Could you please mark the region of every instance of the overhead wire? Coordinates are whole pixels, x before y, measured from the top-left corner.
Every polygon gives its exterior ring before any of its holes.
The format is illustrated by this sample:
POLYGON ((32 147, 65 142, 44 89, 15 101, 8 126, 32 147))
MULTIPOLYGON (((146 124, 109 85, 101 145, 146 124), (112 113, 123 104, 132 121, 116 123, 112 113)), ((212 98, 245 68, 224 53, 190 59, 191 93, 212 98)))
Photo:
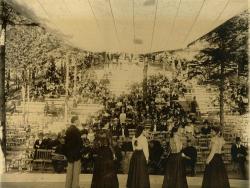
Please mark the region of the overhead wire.
POLYGON ((113 11, 110 0, 108 0, 111 13, 113 21, 113 23, 115 31, 118 44, 118 49, 119 47, 121 51, 121 43, 118 35, 117 26, 113 12, 113 11))
POLYGON ((99 32, 101 38, 104 44, 104 41, 102 37, 101 36, 102 36, 101 27, 98 20, 93 8, 92 4, 91 4, 90 0, 87 0, 90 8, 95 21, 97 27, 99 32))
POLYGON ((90 1, 91 0, 87 0, 92 13, 96 24, 98 28, 100 33, 101 33, 100 25, 96 16, 92 5, 90 1))
MULTIPOLYGON (((50 15, 43 5, 40 1, 41 0, 35 0, 37 1, 39 5, 45 13, 47 16, 47 17, 51 19, 50 15)), ((54 25, 57 29, 59 32, 59 28, 58 25, 54 22, 53 23, 54 25)))
POLYGON ((227 1, 219 15, 217 17, 212 24, 213 27, 221 17, 224 12, 228 6, 230 1, 231 0, 227 0, 227 1))
POLYGON ((169 34, 167 38, 167 42, 166 42, 167 44, 173 32, 173 30, 175 26, 177 18, 179 14, 179 11, 181 6, 182 0, 179 0, 177 9, 176 13, 174 17, 174 20, 173 20, 171 28, 169 34))
POLYGON ((156 2, 155 11, 154 18, 153 27, 151 39, 150 47, 150 51, 151 53, 153 43, 154 37, 155 28, 157 15, 158 7, 158 0, 156 2))
POLYGON ((196 15, 194 20, 192 24, 185 37, 183 41, 185 43, 188 38, 190 34, 193 29, 193 28, 197 21, 203 8, 206 1, 207 0, 203 0, 202 3, 202 4, 197 14, 196 15))

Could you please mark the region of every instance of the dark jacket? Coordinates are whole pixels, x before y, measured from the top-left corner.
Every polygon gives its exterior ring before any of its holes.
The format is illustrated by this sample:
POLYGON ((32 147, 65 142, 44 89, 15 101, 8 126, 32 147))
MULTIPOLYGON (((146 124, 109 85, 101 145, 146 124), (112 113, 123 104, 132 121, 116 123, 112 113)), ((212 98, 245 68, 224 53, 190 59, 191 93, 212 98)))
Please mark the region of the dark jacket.
POLYGON ((197 160, 197 151, 195 147, 191 146, 188 146, 186 147, 182 150, 185 155, 191 158, 190 160, 195 163, 197 160))
POLYGON ((247 153, 247 149, 242 145, 240 145, 239 149, 236 144, 233 144, 231 148, 231 153, 232 159, 233 161, 237 161, 239 158, 237 155, 240 154, 242 155, 240 158, 246 160, 247 153))
POLYGON ((64 153, 67 158, 68 162, 73 162, 77 161, 81 158, 81 154, 83 147, 80 130, 76 127, 77 126, 72 125, 66 130, 65 138, 64 153))
POLYGON ((42 141, 39 145, 39 139, 37 139, 34 144, 34 149, 46 149, 46 144, 43 139, 42 141))

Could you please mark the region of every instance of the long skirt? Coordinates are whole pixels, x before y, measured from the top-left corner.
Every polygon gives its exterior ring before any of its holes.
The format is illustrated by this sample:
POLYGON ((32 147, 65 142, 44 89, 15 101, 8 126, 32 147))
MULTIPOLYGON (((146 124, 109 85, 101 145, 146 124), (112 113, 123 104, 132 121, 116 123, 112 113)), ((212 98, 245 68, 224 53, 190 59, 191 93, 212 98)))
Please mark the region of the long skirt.
POLYGON ((181 153, 172 153, 168 156, 166 170, 163 183, 162 188, 186 188, 188 187, 187 183, 185 167, 184 159, 182 158, 181 153))
POLYGON ((226 169, 222 159, 221 154, 215 154, 213 158, 209 164, 207 166, 206 164, 204 175, 203 177, 202 188, 230 188, 229 180, 228 177, 226 169))
POLYGON ((150 188, 149 176, 148 171, 146 159, 142 150, 135 150, 132 155, 130 162, 128 175, 127 184, 127 188, 150 188))
POLYGON ((94 168, 92 181, 91 186, 91 188, 118 188, 119 186, 119 184, 117 176, 115 164, 113 160, 106 160, 98 159, 95 163, 94 168))

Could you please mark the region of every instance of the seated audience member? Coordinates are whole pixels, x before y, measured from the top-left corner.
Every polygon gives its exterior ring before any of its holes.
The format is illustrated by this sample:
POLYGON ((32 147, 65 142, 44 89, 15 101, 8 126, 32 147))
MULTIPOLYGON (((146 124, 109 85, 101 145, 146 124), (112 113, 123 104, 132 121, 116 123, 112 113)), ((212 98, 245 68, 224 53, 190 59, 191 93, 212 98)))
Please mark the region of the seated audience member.
POLYGON ((127 139, 129 136, 129 131, 127 126, 126 125, 122 125, 119 136, 123 136, 124 138, 124 135, 127 139))
POLYGON ((234 163, 239 169, 241 174, 244 179, 247 179, 247 171, 246 164, 247 148, 242 145, 240 137, 236 137, 236 143, 233 144, 231 148, 231 152, 232 160, 234 163))
POLYGON ((113 147, 116 158, 116 163, 115 161, 117 170, 118 172, 121 168, 121 163, 123 158, 122 154, 122 150, 118 142, 116 140, 114 141, 113 142, 113 147))
POLYGON ((126 123, 126 113, 124 112, 124 108, 122 108, 122 111, 119 117, 120 121, 120 124, 123 125, 126 123))
POLYGON ((95 138, 95 134, 92 128, 89 128, 88 135, 87 136, 88 140, 92 143, 93 142, 95 138))
POLYGON ((85 134, 89 134, 88 133, 87 125, 86 124, 82 124, 82 129, 80 130, 81 134, 81 135, 85 134))
POLYGON ((211 133, 211 125, 210 127, 208 121, 204 121, 204 125, 201 129, 201 133, 204 135, 207 135, 211 133))
POLYGON ((160 169, 161 173, 165 173, 165 168, 169 155, 171 151, 170 145, 169 142, 163 141, 161 145, 163 150, 163 152, 161 156, 160 155, 160 160, 157 165, 158 169, 160 169))
POLYGON ((47 149, 56 149, 56 148, 60 143, 59 139, 58 141, 58 136, 56 134, 52 134, 51 137, 51 139, 48 144, 49 145, 47 149))
POLYGON ((65 142, 63 136, 59 133, 57 137, 58 144, 57 145, 55 149, 55 153, 52 158, 52 164, 54 168, 55 172, 59 173, 63 172, 65 168, 67 165, 67 161, 63 154, 64 154, 64 144, 65 142))
POLYGON ((44 142, 44 149, 52 149, 51 146, 51 140, 52 142, 51 135, 49 133, 45 133, 44 136, 43 140, 44 142))
POLYGON ((64 145, 65 141, 63 135, 62 137, 61 133, 58 133, 57 139, 58 143, 58 144, 55 149, 55 153, 62 154, 64 153, 64 145))
POLYGON ((125 155, 127 151, 128 152, 133 151, 132 143, 127 137, 124 142, 123 141, 121 148, 123 149, 121 150, 125 152, 125 155))
POLYGON ((152 168, 157 170, 159 162, 160 162, 161 158, 162 155, 164 151, 159 141, 153 140, 149 142, 149 157, 150 165, 152 168))
POLYGON ((192 143, 191 140, 187 140, 187 148, 186 146, 183 150, 183 154, 184 153, 186 157, 185 160, 186 167, 189 167, 191 170, 191 176, 194 176, 195 174, 195 166, 197 159, 197 151, 195 147, 191 145, 193 144, 192 143))
POLYGON ((89 139, 87 138, 87 134, 84 134, 80 137, 82 138, 83 146, 82 159, 81 157, 83 172, 89 172, 89 171, 92 167, 93 162, 92 155, 92 148, 91 148, 89 139))
POLYGON ((44 140, 43 133, 39 133, 38 135, 38 139, 35 141, 34 145, 34 149, 45 149, 45 144, 44 140))
POLYGON ((191 123, 187 123, 189 124, 185 126, 185 133, 188 134, 192 134, 190 135, 194 136, 194 125, 191 123))

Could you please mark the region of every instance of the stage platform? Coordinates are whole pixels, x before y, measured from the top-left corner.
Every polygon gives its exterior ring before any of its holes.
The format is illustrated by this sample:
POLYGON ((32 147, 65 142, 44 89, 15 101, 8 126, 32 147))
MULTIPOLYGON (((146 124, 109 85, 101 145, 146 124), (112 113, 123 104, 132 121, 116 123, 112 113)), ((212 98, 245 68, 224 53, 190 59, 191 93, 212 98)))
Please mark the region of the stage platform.
MULTIPOLYGON (((7 173, 2 175, 1 184, 2 184, 0 187, 5 188, 63 188, 64 186, 65 178, 65 174, 60 174, 38 173, 7 173)), ((90 188, 90 187, 92 176, 91 174, 81 174, 80 177, 80 188, 90 188)), ((150 174, 150 178, 151 188, 161 188, 163 180, 163 176, 151 175, 150 174)), ((202 181, 202 177, 187 177, 189 188, 200 188, 201 186, 202 181)), ((230 184, 231 188, 247 188, 249 184, 249 182, 247 181, 234 179, 230 179, 230 184)), ((125 188, 126 186, 127 175, 118 175, 119 182, 120 188, 125 188)))

